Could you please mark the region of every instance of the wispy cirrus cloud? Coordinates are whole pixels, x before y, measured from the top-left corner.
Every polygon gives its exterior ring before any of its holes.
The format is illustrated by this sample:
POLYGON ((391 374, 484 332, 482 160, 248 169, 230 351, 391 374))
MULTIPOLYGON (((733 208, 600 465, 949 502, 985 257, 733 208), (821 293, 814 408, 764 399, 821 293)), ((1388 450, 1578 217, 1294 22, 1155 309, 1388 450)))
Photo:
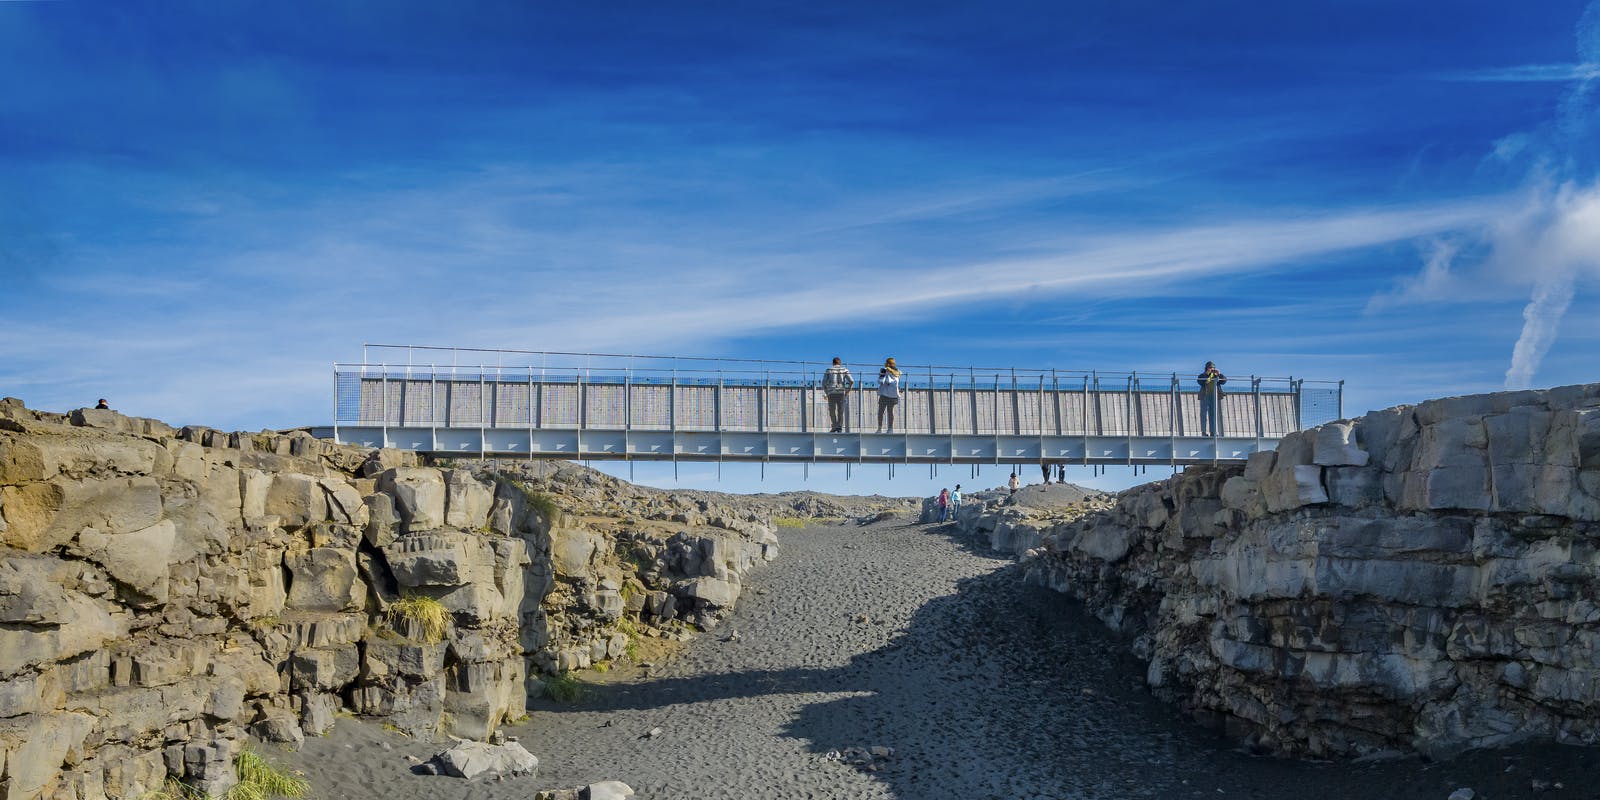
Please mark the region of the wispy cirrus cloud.
POLYGON ((1600 76, 1600 63, 1553 63, 1549 64, 1531 64, 1437 73, 1430 77, 1437 80, 1471 82, 1500 82, 1513 83, 1536 82, 1565 82, 1589 80, 1600 76))

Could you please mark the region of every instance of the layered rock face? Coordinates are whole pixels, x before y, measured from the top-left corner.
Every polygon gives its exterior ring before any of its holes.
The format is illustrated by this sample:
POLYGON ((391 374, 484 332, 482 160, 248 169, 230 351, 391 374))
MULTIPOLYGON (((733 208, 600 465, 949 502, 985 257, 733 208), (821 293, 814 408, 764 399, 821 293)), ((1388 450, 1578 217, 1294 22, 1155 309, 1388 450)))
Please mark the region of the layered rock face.
POLYGON ((327 731, 340 712, 378 717, 406 732, 485 738, 499 723, 524 716, 531 674, 580 667, 625 653, 630 637, 707 627, 736 600, 747 570, 777 553, 767 512, 742 513, 708 502, 694 505, 694 520, 672 523, 671 503, 625 493, 607 479, 576 467, 541 478, 489 472, 480 465, 428 468, 410 454, 338 447, 303 435, 227 433, 87 410, 65 416, 38 412, 0 401, 0 798, 141 798, 174 776, 204 793, 221 794, 236 780, 231 759, 246 734, 288 743, 327 731), (647 526, 647 501, 659 505, 666 518, 647 526), (610 492, 611 506, 589 502, 610 492))
MULTIPOLYGON (((1445 399, 1381 411, 1293 435, 1238 468, 1191 468, 1177 477, 1122 493, 1113 510, 1045 528, 1026 558, 1030 578, 1081 598, 1108 625, 1132 635, 1153 689, 1264 750, 1285 754, 1341 757, 1392 751, 1442 754, 1536 738, 1588 743, 1600 738, 1600 524, 1600 384, 1445 399)), ((974 508, 965 526, 996 528, 997 512, 974 508)))

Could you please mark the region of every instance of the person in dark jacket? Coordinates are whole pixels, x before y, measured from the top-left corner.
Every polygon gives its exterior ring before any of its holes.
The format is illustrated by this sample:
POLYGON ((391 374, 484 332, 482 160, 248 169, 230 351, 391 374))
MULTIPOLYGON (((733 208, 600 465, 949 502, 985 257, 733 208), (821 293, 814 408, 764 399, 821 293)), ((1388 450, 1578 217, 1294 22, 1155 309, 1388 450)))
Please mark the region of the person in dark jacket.
POLYGON ((102 398, 98 400, 95 409, 100 410, 111 410, 106 399, 102 398))
POLYGON ((840 357, 835 357, 822 377, 822 389, 827 398, 832 432, 837 433, 844 431, 848 423, 848 400, 849 394, 854 385, 854 380, 849 370, 842 363, 840 357))
POLYGON ((1226 376, 1219 371, 1213 362, 1207 361, 1203 370, 1197 377, 1197 382, 1201 388, 1200 402, 1201 432, 1203 436, 1221 436, 1219 407, 1222 387, 1227 381, 1226 376))

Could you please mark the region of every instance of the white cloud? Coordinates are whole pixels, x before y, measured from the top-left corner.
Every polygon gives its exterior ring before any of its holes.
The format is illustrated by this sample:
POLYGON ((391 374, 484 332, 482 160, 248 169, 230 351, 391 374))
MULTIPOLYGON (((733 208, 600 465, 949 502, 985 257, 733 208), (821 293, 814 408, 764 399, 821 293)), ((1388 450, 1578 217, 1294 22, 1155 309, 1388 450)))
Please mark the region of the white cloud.
MULTIPOLYGON (((1452 80, 1573 82, 1563 94, 1556 118, 1539 130, 1513 133, 1494 141, 1490 157, 1504 163, 1527 162, 1527 187, 1521 200, 1485 230, 1482 240, 1488 255, 1478 264, 1476 278, 1492 278, 1512 284, 1532 284, 1532 295, 1523 310, 1523 324, 1504 379, 1507 389, 1529 386, 1557 337, 1559 328, 1583 277, 1600 272, 1600 179, 1582 165, 1583 150, 1592 147, 1594 107, 1592 90, 1600 73, 1600 2, 1590 2, 1577 26, 1579 63, 1524 65, 1439 76, 1452 80)), ((1401 300, 1463 300, 1468 281, 1454 280, 1456 251, 1441 256, 1437 251, 1429 256, 1420 274, 1402 282, 1392 293, 1373 298, 1373 308, 1401 300)))

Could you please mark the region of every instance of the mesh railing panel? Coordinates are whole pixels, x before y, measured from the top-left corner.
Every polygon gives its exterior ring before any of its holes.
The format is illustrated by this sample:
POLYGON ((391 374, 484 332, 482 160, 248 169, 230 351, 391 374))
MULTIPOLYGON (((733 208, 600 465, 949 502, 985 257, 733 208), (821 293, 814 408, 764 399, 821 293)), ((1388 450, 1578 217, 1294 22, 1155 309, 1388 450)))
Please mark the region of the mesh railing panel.
POLYGON ((631 425, 634 429, 645 430, 668 430, 671 426, 672 387, 668 385, 635 385, 630 388, 631 416, 631 425))
POLYGON ((1256 430, 1254 394, 1234 393, 1222 395, 1220 408, 1221 424, 1220 436, 1256 436, 1256 430))
POLYGON ((943 434, 951 433, 953 393, 947 388, 936 388, 930 390, 931 404, 930 414, 932 430, 936 433, 943 434))
POLYGON ((931 429, 929 402, 930 390, 923 388, 903 388, 901 392, 902 397, 896 411, 895 430, 908 433, 928 433, 931 429))
POLYGON ((1300 403, 1301 425, 1308 428, 1324 424, 1341 418, 1341 402, 1342 386, 1314 386, 1302 386, 1300 403))
POLYGON ((693 430, 715 430, 716 386, 678 386, 676 397, 676 427, 693 430))
POLYGON ((1024 390, 1016 391, 1016 423, 1019 434, 1039 435, 1044 432, 1042 421, 1042 396, 1037 390, 1024 390))
MULTIPOLYGON (((785 386, 775 386, 767 389, 767 399, 766 422, 768 430, 776 431, 797 432, 802 430, 802 413, 805 403, 807 390, 799 387, 785 386)), ((809 429, 815 429, 815 424, 810 424, 809 429)))
POLYGON ((1137 392, 1139 431, 1141 435, 1152 436, 1173 436, 1173 399, 1170 391, 1159 392, 1149 391, 1137 392))
POLYGON ((624 429, 627 425, 627 391, 625 386, 617 384, 586 383, 584 387, 584 413, 583 424, 586 428, 603 429, 624 429))
POLYGON ((386 424, 384 412, 385 408, 384 385, 379 379, 361 379, 359 383, 358 418, 351 421, 363 423, 376 421, 380 424, 386 424))
POLYGON ((731 431, 755 431, 760 429, 761 414, 760 389, 756 387, 723 386, 721 393, 722 409, 721 407, 722 420, 721 429, 731 431))
POLYGON ((531 420, 531 386, 526 383, 497 382, 490 385, 493 411, 492 424, 496 427, 529 427, 531 420))
POLYGON ((1080 391, 1063 391, 1059 395, 1061 422, 1061 431, 1063 435, 1084 435, 1087 430, 1085 421, 1086 401, 1086 395, 1080 391))
POLYGON ((1100 435, 1128 435, 1132 433, 1129 416, 1130 406, 1128 394, 1124 392, 1108 392, 1103 390, 1098 394, 1100 427, 1097 432, 1100 435))
POLYGON ((443 385, 447 387, 448 425, 452 427, 476 427, 484 423, 484 401, 482 385, 476 381, 451 381, 443 385))
POLYGON ((1262 406, 1263 435, 1267 437, 1278 438, 1296 430, 1296 401, 1293 395, 1272 394, 1262 396, 1262 406))
POLYGON ((365 390, 364 382, 356 372, 336 372, 335 381, 335 424, 355 424, 369 418, 364 415, 363 401, 365 390))
POLYGON ((539 423, 542 428, 576 428, 579 422, 578 387, 575 383, 544 383, 539 386, 539 423))
POLYGON ((430 427, 434 425, 434 391, 431 381, 407 380, 404 384, 404 408, 402 424, 409 427, 430 427))

